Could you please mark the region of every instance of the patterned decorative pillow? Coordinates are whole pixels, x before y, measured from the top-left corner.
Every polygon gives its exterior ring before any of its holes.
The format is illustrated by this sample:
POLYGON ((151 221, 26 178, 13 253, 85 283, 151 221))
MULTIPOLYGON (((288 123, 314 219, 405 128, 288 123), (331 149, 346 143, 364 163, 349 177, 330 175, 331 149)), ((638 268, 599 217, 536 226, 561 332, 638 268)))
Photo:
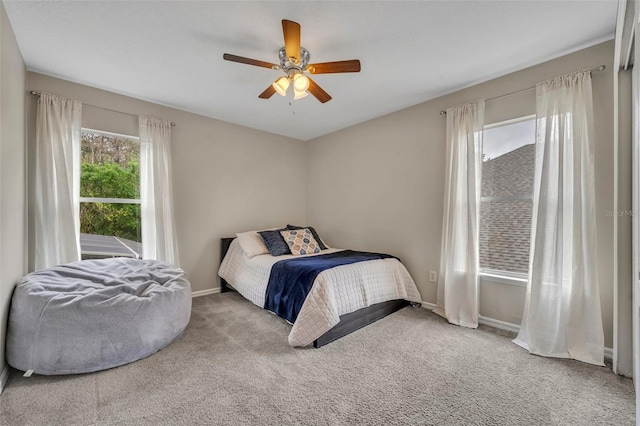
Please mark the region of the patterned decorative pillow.
POLYGON ((319 236, 315 229, 313 227, 309 227, 297 226, 288 224, 286 229, 291 230, 304 229, 306 228, 310 230, 317 243, 321 250, 325 250, 329 248, 325 245, 323 241, 319 236))
POLYGON ((262 238, 269 251, 272 256, 278 256, 291 254, 289 247, 280 232, 288 230, 286 228, 274 230, 264 231, 257 232, 262 238))
POLYGON ((315 253, 319 253, 321 250, 311 231, 307 227, 302 229, 282 231, 280 233, 288 245, 291 252, 294 256, 315 253))

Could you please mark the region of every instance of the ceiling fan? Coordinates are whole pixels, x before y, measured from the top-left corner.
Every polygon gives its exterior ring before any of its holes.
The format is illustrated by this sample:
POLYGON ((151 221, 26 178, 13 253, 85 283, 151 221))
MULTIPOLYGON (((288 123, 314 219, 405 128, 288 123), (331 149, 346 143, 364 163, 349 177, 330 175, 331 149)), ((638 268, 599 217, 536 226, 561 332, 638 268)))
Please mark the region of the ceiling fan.
POLYGON ((268 99, 275 93, 285 96, 289 86, 293 85, 294 99, 301 99, 310 93, 322 103, 331 100, 331 96, 304 73, 317 74, 336 73, 359 72, 361 68, 359 59, 309 64, 310 52, 300 45, 300 24, 287 20, 282 21, 285 46, 279 50, 279 65, 225 53, 222 59, 235 62, 283 71, 286 75, 279 78, 258 96, 259 98, 268 99))

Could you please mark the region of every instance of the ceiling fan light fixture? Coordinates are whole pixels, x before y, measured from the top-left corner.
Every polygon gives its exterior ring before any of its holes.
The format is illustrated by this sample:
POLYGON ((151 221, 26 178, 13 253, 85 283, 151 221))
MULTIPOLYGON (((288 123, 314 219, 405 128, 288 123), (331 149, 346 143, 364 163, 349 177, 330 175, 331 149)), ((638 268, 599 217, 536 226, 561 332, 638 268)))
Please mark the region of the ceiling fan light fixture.
POLYGON ((282 96, 285 96, 288 88, 289 86, 289 79, 286 77, 281 77, 273 83, 273 87, 276 91, 276 92, 282 96))
POLYGON ((294 87, 294 100, 302 99, 308 95, 308 92, 306 91, 300 91, 295 88, 295 84, 294 87))
POLYGON ((300 73, 294 75, 293 80, 294 89, 299 92, 306 92, 306 91, 309 87, 309 81, 308 77, 300 73))

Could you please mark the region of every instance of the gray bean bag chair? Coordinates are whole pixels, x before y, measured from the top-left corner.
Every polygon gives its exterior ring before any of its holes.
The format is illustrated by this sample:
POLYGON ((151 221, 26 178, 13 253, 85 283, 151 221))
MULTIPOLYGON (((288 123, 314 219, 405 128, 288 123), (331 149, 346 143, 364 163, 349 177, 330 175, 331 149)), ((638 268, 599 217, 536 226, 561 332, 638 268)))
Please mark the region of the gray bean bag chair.
POLYGON ((157 261, 122 258, 88 260, 66 264, 31 273, 21 279, 14 291, 9 315, 6 345, 6 361, 14 368, 25 371, 32 370, 37 374, 52 375, 92 372, 125 364, 148 356, 167 346, 180 336, 189 322, 191 310, 191 289, 183 270, 173 265, 157 261))

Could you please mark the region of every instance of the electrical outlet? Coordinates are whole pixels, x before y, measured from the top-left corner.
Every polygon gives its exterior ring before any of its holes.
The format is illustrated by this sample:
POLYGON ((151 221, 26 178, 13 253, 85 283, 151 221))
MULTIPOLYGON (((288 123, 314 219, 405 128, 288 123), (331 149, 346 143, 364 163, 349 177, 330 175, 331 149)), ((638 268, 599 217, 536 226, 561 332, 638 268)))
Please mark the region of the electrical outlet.
POLYGON ((432 282, 437 282, 437 271, 430 270, 429 273, 429 281, 432 282))

